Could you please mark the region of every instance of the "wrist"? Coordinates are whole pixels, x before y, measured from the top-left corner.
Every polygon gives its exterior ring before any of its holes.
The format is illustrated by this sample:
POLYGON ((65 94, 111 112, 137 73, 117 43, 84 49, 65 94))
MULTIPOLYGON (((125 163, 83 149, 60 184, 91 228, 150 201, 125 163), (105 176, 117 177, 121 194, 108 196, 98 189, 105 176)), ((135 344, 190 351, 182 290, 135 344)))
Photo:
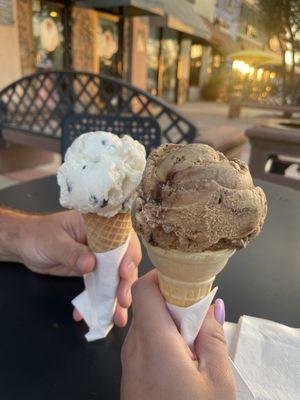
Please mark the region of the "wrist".
POLYGON ((0 261, 5 261, 22 262, 22 258, 20 250, 22 248, 23 232, 24 226, 28 220, 31 216, 25 213, 20 212, 8 209, 0 209, 0 261))

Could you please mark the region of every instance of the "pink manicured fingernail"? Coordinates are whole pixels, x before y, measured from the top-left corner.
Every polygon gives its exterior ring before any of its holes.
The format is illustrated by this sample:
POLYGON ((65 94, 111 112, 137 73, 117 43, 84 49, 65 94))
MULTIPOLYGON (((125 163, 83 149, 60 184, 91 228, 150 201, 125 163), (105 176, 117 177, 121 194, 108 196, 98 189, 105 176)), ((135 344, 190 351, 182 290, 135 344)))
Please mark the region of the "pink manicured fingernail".
POLYGON ((225 320, 225 307, 224 303, 222 299, 219 298, 215 300, 214 307, 214 311, 215 319, 222 325, 224 324, 225 320))

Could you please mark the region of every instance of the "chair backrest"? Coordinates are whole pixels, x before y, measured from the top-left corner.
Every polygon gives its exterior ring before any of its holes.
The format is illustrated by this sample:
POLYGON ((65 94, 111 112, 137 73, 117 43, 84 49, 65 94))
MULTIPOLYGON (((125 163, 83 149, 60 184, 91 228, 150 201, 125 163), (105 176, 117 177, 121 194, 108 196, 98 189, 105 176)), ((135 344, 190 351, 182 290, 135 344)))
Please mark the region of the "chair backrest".
POLYGON ((51 139, 59 142, 62 136, 62 123, 69 114, 88 114, 107 122, 110 117, 116 121, 129 123, 129 117, 141 124, 140 118, 149 118, 142 123, 148 123, 150 119, 156 123, 152 122, 152 129, 160 127, 160 142, 189 143, 195 139, 197 129, 194 123, 166 102, 132 85, 126 83, 118 79, 101 74, 95 74, 77 71, 45 71, 22 78, 0 91, 0 129, 8 131, 17 131, 23 134, 29 133, 33 136, 51 139))
POLYGON ((152 118, 134 116, 136 117, 100 116, 85 114, 70 114, 64 118, 62 125, 62 132, 61 149, 62 157, 64 157, 66 150, 77 137, 83 133, 103 130, 104 131, 111 132, 119 136, 127 134, 144 145, 146 149, 146 153, 149 154, 152 149, 161 143, 161 134, 159 124, 152 118))

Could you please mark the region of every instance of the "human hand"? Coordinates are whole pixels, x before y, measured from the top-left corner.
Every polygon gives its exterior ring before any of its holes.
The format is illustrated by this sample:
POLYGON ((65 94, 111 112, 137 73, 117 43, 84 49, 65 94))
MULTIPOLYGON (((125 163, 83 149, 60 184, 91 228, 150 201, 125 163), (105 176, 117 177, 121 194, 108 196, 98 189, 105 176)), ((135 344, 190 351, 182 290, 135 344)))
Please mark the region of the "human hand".
POLYGON ((133 321, 123 346, 121 355, 123 371, 121 386, 121 400, 128 400, 172 400, 232 400, 236 398, 234 383, 229 363, 227 348, 222 325, 224 321, 224 314, 219 316, 222 303, 219 299, 216 305, 211 306, 195 341, 195 354, 192 353, 179 333, 168 311, 164 300, 159 290, 155 271, 152 271, 138 280, 133 287, 133 321), (216 317, 221 321, 217 322, 216 317))
MULTIPOLYGON (((26 215, 22 222, 19 247, 20 261, 23 263, 31 270, 38 273, 62 276, 79 276, 91 272, 95 266, 95 255, 87 248, 84 222, 80 213, 72 210, 48 215, 26 215)), ((120 282, 117 291, 117 304, 114 316, 114 322, 121 327, 125 326, 127 322, 127 309, 131 304, 131 287, 133 283, 137 278, 137 267, 141 259, 141 248, 136 234, 132 231, 128 249, 122 260, 120 267, 120 282)), ((78 311, 74 309, 73 316, 76 321, 82 319, 78 311)))

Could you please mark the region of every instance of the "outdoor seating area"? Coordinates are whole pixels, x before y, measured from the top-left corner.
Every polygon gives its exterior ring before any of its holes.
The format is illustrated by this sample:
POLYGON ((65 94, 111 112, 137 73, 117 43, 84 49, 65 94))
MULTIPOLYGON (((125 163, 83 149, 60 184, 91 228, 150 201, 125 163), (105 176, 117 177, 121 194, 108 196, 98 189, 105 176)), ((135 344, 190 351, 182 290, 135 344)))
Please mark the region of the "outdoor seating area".
POLYGON ((0 0, 0 305, 2 324, 0 334, 0 400, 82 400, 95 399, 126 400, 300 400, 300 255, 300 0, 183 0, 179 2, 168 0, 0 0))

